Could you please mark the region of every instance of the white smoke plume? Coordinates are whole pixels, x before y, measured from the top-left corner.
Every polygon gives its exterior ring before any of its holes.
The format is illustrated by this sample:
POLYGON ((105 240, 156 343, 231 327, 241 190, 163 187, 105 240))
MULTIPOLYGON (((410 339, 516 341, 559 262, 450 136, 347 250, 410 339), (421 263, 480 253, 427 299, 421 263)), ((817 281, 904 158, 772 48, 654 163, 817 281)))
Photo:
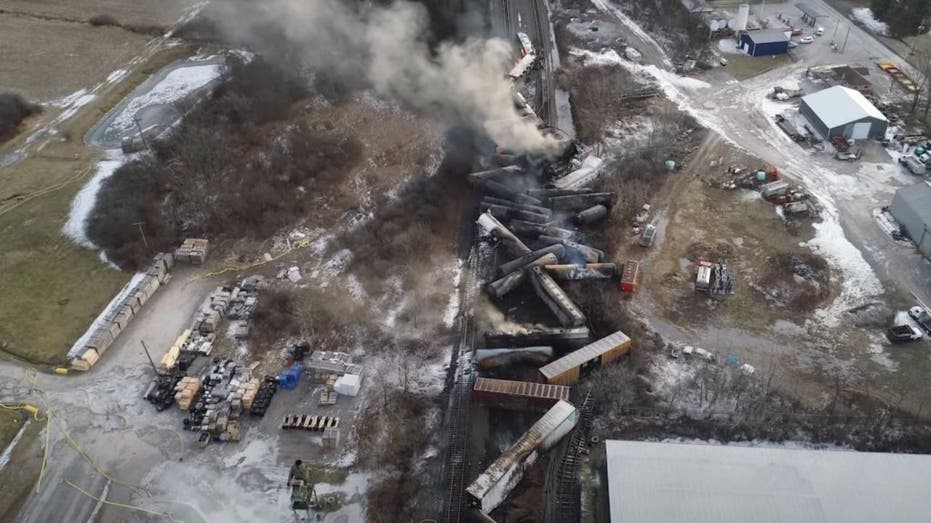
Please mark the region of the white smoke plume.
POLYGON ((540 132, 533 123, 520 117, 514 107, 509 83, 504 74, 515 56, 512 48, 502 39, 470 39, 461 44, 442 43, 432 53, 425 40, 429 20, 425 9, 419 4, 401 1, 386 7, 372 6, 360 7, 348 0, 267 0, 260 2, 230 0, 216 4, 213 18, 233 39, 244 42, 267 54, 275 48, 275 39, 283 37, 289 49, 298 51, 301 62, 313 69, 336 72, 341 77, 365 81, 380 94, 395 97, 419 109, 439 112, 477 124, 500 146, 514 150, 549 154, 557 148, 557 140, 540 132))

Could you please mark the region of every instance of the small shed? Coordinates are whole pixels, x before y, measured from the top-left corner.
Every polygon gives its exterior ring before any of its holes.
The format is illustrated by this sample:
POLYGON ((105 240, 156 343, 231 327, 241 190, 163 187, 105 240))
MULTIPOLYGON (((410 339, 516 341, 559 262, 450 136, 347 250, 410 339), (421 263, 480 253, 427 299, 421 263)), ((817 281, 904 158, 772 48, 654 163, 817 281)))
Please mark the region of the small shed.
POLYGON ((784 54, 788 51, 788 45, 790 38, 790 32, 782 29, 751 30, 740 35, 740 47, 750 55, 755 57, 784 54))
POLYGON ((931 185, 926 180, 917 184, 899 189, 894 197, 889 211, 900 225, 904 233, 915 242, 924 257, 931 259, 931 185))
POLYGON ((819 134, 829 140, 840 135, 847 139, 882 139, 885 135, 888 125, 887 119, 877 108, 858 91, 842 86, 835 86, 802 97, 799 111, 819 134))

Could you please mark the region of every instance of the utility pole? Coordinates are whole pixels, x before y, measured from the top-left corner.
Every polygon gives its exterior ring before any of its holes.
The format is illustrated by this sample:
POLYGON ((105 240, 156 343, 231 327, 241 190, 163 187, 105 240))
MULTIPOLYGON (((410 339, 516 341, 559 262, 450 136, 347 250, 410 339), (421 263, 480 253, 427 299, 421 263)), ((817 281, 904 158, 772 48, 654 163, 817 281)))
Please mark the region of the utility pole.
POLYGON ((845 39, 841 50, 841 54, 842 54, 846 51, 845 50, 849 36, 850 30, 850 26, 848 25, 846 34, 845 35, 845 39))
POLYGON ((144 233, 143 224, 146 222, 136 222, 132 224, 138 226, 143 242, 147 250, 150 250, 146 237, 144 233))
POLYGON ((831 42, 834 43, 836 42, 836 36, 839 26, 840 19, 839 19, 836 21, 834 33, 832 36, 831 42))
POLYGON ((157 376, 160 374, 155 364, 154 363, 145 343, 144 344, 144 340, 140 339, 140 343, 141 343, 145 353, 151 365, 157 376))
POLYGON ((133 119, 136 125, 139 132, 140 139, 144 148, 146 149, 148 148, 141 125, 139 118, 136 116, 134 116, 133 119))

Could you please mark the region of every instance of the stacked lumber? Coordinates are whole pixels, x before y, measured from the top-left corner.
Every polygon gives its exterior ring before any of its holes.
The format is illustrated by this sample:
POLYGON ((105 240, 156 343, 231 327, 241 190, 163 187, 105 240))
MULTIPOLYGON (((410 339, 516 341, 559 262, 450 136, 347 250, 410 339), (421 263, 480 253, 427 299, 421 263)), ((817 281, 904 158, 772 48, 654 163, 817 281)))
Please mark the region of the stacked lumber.
POLYGON ((141 312, 143 306, 154 294, 160 286, 170 278, 169 270, 173 265, 173 256, 168 253, 159 253, 154 257, 152 262, 145 270, 145 275, 130 288, 125 288, 120 291, 122 299, 109 310, 104 321, 98 322, 82 347, 75 347, 69 355, 71 359, 71 369, 85 371, 95 364, 104 353, 115 341, 122 331, 127 329, 134 316, 141 312), (92 349, 96 357, 87 352, 92 349))
POLYGON ((176 392, 175 399, 178 404, 180 409, 185 411, 190 409, 191 404, 199 391, 201 386, 201 379, 194 377, 183 377, 178 383, 175 388, 176 392))
POLYGON ((181 263, 187 263, 199 265, 204 263, 206 259, 209 245, 209 241, 206 239, 189 238, 184 240, 181 246, 177 248, 174 254, 174 260, 181 263))

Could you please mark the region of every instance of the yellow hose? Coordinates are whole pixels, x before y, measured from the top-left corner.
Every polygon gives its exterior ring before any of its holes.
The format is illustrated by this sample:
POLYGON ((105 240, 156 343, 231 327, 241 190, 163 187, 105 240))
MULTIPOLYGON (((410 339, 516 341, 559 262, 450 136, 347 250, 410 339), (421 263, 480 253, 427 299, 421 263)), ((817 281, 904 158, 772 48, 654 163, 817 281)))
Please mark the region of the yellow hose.
POLYGON ((177 523, 184 523, 183 521, 175 519, 169 512, 159 511, 122 503, 107 500, 94 495, 70 481, 64 478, 63 482, 87 497, 99 503, 126 509, 138 511, 158 516, 166 517, 170 521, 177 523))
POLYGON ((230 266, 211 272, 197 274, 191 278, 191 282, 207 277, 211 277, 230 272, 238 272, 254 268, 277 260, 291 253, 295 250, 308 247, 311 243, 307 240, 302 240, 297 242, 289 249, 269 259, 264 259, 253 263, 240 266, 230 266))

